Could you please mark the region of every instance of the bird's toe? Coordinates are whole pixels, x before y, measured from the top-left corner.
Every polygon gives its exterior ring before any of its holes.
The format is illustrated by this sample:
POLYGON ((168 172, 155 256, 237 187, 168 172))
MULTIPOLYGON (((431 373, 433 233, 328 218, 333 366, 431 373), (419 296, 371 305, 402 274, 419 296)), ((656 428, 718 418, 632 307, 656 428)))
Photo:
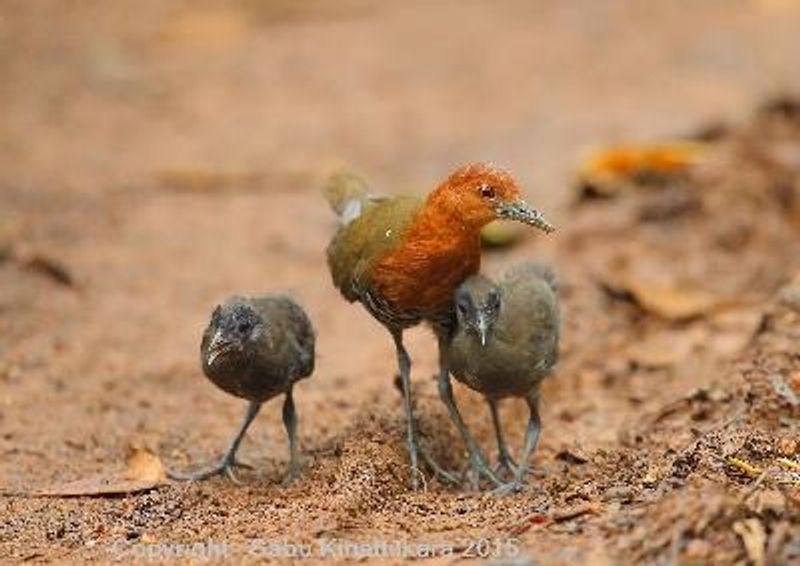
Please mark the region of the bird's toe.
POLYGON ((501 454, 498 458, 498 461, 494 469, 497 476, 516 477, 518 473, 518 467, 514 460, 508 455, 501 454))
POLYGON ((184 472, 184 473, 172 471, 167 472, 168 478, 177 481, 202 481, 219 475, 223 475, 227 477, 234 483, 238 485, 243 484, 234 473, 234 468, 239 467, 249 469, 254 469, 248 464, 242 463, 230 458, 223 458, 215 465, 211 467, 193 472, 184 472))
POLYGON ((523 488, 523 484, 516 480, 512 480, 512 481, 497 487, 493 491, 492 489, 492 494, 498 496, 506 496, 521 492, 523 488))

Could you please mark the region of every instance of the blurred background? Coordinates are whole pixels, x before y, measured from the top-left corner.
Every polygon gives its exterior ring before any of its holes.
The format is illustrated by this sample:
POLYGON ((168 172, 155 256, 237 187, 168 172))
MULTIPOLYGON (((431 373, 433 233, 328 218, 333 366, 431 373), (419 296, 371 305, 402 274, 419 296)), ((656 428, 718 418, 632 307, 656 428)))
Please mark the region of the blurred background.
POLYGON ((287 187, 338 163, 353 164, 382 188, 424 190, 455 163, 487 158, 513 169, 544 208, 556 207, 565 193, 569 169, 582 150, 595 143, 681 134, 696 123, 740 116, 766 94, 795 90, 800 80, 800 41, 796 40, 800 6, 793 0, 758 0, 650 2, 611 0, 560 2, 556 1, 456 2, 283 1, 37 2, 5 0, 0 11, 0 150, 0 179, 5 189, 50 187, 65 191, 93 191, 148 184, 165 172, 222 173, 240 181, 250 175, 266 175, 265 190, 287 187))

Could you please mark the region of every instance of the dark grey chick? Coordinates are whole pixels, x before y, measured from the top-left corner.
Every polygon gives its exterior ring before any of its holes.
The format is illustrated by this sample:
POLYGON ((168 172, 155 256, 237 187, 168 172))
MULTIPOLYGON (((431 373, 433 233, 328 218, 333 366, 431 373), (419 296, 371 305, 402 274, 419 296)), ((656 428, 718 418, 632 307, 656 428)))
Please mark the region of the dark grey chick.
POLYGON ((311 375, 314 369, 315 351, 315 336, 311 322, 301 307, 289 298, 282 296, 265 296, 250 298, 233 296, 214 310, 210 322, 203 335, 201 346, 201 364, 206 377, 225 392, 250 401, 243 422, 220 461, 211 468, 188 474, 170 474, 176 480, 199 480, 223 473, 234 479, 232 468, 237 465, 235 456, 245 432, 258 413, 263 403, 280 394, 284 394, 283 419, 288 436, 290 455, 288 479, 295 477, 299 469, 299 448, 297 442, 297 421, 292 392, 296 382, 311 375))
POLYGON ((559 329, 559 312, 555 277, 550 269, 537 263, 525 263, 510 270, 498 285, 480 274, 469 278, 457 290, 455 297, 458 326, 448 350, 448 365, 454 377, 472 389, 484 395, 490 407, 498 445, 500 466, 513 472, 514 479, 499 490, 503 492, 521 489, 526 474, 528 460, 538 441, 540 426, 538 407, 538 386, 552 369, 558 359, 559 329), (524 397, 528 403, 530 414, 520 465, 515 467, 504 441, 498 414, 497 401, 507 397, 524 397))

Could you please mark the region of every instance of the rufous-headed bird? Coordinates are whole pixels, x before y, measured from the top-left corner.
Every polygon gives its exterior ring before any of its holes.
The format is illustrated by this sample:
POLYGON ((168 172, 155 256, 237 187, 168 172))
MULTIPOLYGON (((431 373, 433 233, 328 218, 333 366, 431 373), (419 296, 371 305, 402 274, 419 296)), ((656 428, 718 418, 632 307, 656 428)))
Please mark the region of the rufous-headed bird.
POLYGON ((513 472, 513 480, 500 488, 500 492, 516 491, 521 488, 527 471, 528 460, 538 441, 540 426, 538 403, 540 382, 550 373, 558 358, 560 323, 555 274, 547 267, 536 263, 525 263, 511 269, 498 285, 482 275, 471 276, 458 289, 455 297, 458 326, 446 354, 449 369, 456 379, 484 396, 490 408, 497 441, 500 467, 513 472), (516 467, 504 442, 497 406, 499 400, 508 397, 525 397, 530 413, 520 463, 516 467))
POLYGON ((509 173, 486 164, 477 163, 458 168, 425 198, 409 196, 379 197, 370 194, 365 183, 352 175, 335 175, 326 188, 327 197, 340 219, 340 225, 327 249, 328 264, 334 284, 349 302, 359 302, 390 332, 394 341, 403 390, 413 489, 418 487, 418 448, 410 382, 410 358, 403 344, 403 331, 423 321, 430 323, 438 340, 440 356, 439 393, 468 448, 471 466, 499 484, 499 480, 489 467, 466 427, 455 404, 443 353, 455 324, 453 297, 457 286, 480 269, 480 229, 495 219, 516 220, 548 232, 554 230, 541 213, 522 200, 520 188, 509 173))
POLYGON ((297 420, 293 396, 294 383, 312 375, 315 358, 315 335, 311 322, 302 308, 290 298, 278 295, 248 298, 232 296, 214 310, 201 342, 201 363, 205 376, 224 392, 250 401, 245 416, 231 443, 218 463, 208 469, 186 474, 170 473, 171 478, 181 480, 199 480, 223 473, 235 480, 232 470, 237 464, 235 456, 246 431, 258 413, 263 403, 284 393, 283 419, 289 441, 290 459, 287 480, 295 477, 299 470, 299 449, 297 441, 297 420))

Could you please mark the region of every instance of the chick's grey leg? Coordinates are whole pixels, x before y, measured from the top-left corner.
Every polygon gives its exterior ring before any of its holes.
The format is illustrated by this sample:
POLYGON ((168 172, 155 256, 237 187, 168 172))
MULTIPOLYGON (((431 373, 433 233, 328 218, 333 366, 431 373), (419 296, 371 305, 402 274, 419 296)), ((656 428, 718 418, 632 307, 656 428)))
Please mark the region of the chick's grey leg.
POLYGON ((446 347, 446 339, 439 335, 439 349, 440 369, 438 377, 438 386, 440 397, 444 403, 466 446, 469 454, 470 466, 476 474, 485 476, 498 487, 504 484, 489 467, 482 452, 466 426, 455 402, 449 376, 449 369, 446 362, 445 351, 446 347))
POLYGON ((261 402, 250 402, 248 406, 243 420, 237 433, 234 437, 229 446, 217 464, 207 469, 185 474, 171 472, 167 475, 172 479, 183 481, 197 481, 207 479, 216 475, 226 474, 233 481, 238 483, 238 481, 233 473, 233 467, 241 465, 235 461, 235 455, 248 428, 259 412, 261 407, 261 402))
POLYGON ((499 416, 498 403, 496 399, 486 397, 489 406, 495 432, 498 451, 498 461, 497 472, 509 472, 516 475, 516 464, 511 456, 504 439, 502 428, 499 416))
POLYGON ((420 473, 418 465, 418 456, 419 450, 417 438, 412 399, 410 375, 411 361, 402 341, 402 330, 392 330, 391 332, 394 340, 397 354, 398 367, 400 372, 404 399, 404 404, 407 422, 407 438, 410 460, 412 489, 416 491, 419 487, 419 477, 420 473))
POLYGON ((282 412, 283 420, 287 434, 289 447, 290 457, 287 475, 285 481, 290 481, 299 475, 300 467, 300 458, 299 447, 297 439, 297 418, 296 411, 293 399, 293 390, 291 386, 286 393, 282 412))
POLYGON ((526 398, 530 411, 530 415, 526 431, 525 442, 520 462, 513 480, 495 491, 500 495, 521 490, 529 467, 528 462, 538 443, 541 427, 540 417, 538 407, 538 392, 531 392, 526 398))
MULTIPOLYGON (((454 474, 447 471, 437 463, 425 446, 420 443, 419 448, 419 456, 424 460, 426 464, 433 472, 437 476, 449 483, 456 485, 460 483, 459 478, 454 474)), ((403 387, 400 374, 395 375, 395 385, 402 395, 403 392, 403 387)), ((437 377, 434 374, 434 379, 437 377)))
POLYGON ((441 467, 424 447, 420 446, 420 454, 429 468, 431 469, 436 476, 449 483, 456 485, 460 483, 459 477, 447 471, 441 467))

